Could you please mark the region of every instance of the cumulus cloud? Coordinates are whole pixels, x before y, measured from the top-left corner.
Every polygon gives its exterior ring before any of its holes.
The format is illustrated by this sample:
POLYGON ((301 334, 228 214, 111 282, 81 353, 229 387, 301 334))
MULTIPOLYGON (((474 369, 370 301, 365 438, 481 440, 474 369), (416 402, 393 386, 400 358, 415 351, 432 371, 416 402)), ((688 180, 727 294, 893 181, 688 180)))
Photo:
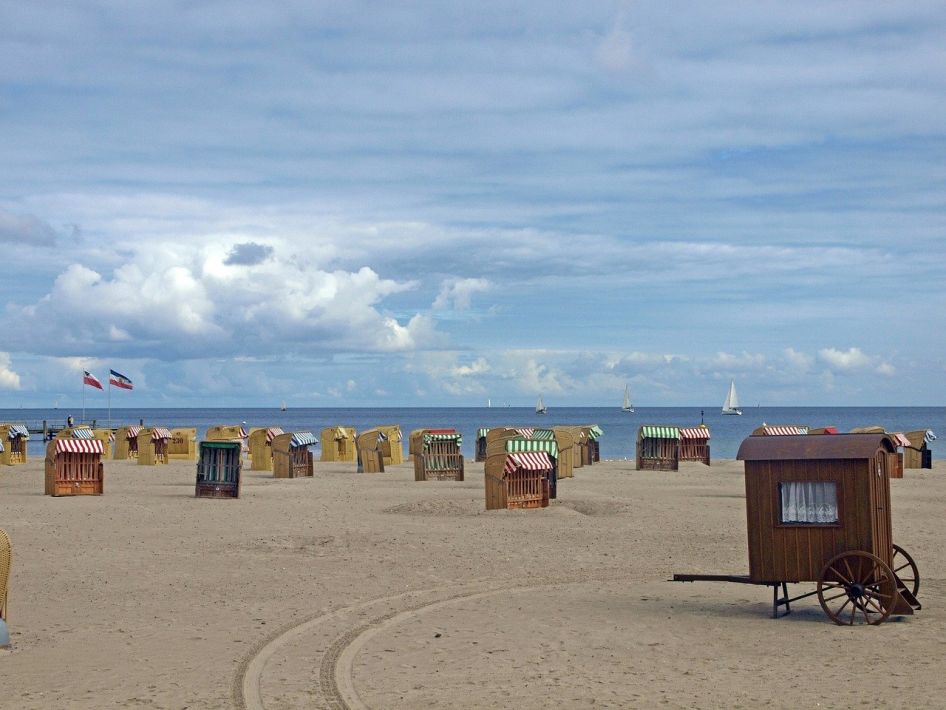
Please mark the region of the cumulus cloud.
POLYGON ((452 373, 457 376, 465 377, 472 376, 487 374, 491 369, 489 364, 485 358, 481 357, 467 365, 458 365, 452 369, 452 373))
POLYGON ((802 372, 806 372, 814 365, 814 358, 810 355, 803 352, 797 351, 793 348, 789 347, 784 350, 783 354, 788 365, 794 369, 802 372))
POLYGON ((19 374, 13 370, 11 355, 5 352, 0 352, 0 389, 20 390, 21 386, 21 382, 19 374))
POLYGON ((511 377, 516 380, 521 391, 533 394, 555 394, 564 392, 572 389, 571 378, 559 367, 553 363, 554 358, 545 356, 541 353, 530 353, 526 351, 516 350, 505 353, 509 370, 507 377, 511 377))
POLYGON ((208 356, 221 353, 249 355, 285 351, 353 350, 400 351, 441 342, 431 317, 419 314, 398 317, 381 309, 385 298, 416 288, 416 282, 386 279, 367 266, 354 271, 319 269, 304 253, 290 251, 255 263, 253 271, 232 268, 226 262, 236 254, 248 261, 247 242, 225 245, 218 242, 201 245, 147 242, 108 274, 81 264, 71 264, 56 279, 49 293, 33 304, 7 308, 6 319, 29 318, 36 327, 19 331, 23 346, 52 355, 107 352, 131 356, 208 356))
POLYGON ((871 359, 857 347, 852 347, 845 351, 839 350, 835 348, 825 348, 818 351, 818 355, 819 359, 830 367, 835 370, 844 372, 858 370, 868 367, 871 363, 871 359))
POLYGON ((737 355, 724 352, 718 352, 710 361, 710 366, 715 368, 731 370, 738 370, 761 369, 766 365, 766 359, 765 355, 758 353, 753 354, 745 352, 737 355))
POLYGON ((470 308, 473 293, 488 291, 492 285, 489 280, 482 278, 454 278, 445 280, 433 304, 433 308, 440 310, 452 309, 457 310, 465 310, 470 308))
POLYGON ((274 250, 272 246, 253 242, 245 242, 233 246, 224 262, 227 265, 241 265, 250 266, 262 263, 271 257, 274 250))
POLYGON ((23 215, 14 214, 0 209, 0 243, 4 242, 19 245, 29 244, 43 246, 50 246, 54 244, 56 239, 56 233, 50 225, 37 217, 29 214, 23 215))
POLYGON ((871 371, 886 377, 893 377, 896 373, 896 367, 890 362, 879 356, 867 354, 857 347, 852 347, 847 350, 839 350, 835 348, 825 348, 818 351, 818 358, 830 368, 836 372, 843 373, 853 373, 861 371, 871 371))

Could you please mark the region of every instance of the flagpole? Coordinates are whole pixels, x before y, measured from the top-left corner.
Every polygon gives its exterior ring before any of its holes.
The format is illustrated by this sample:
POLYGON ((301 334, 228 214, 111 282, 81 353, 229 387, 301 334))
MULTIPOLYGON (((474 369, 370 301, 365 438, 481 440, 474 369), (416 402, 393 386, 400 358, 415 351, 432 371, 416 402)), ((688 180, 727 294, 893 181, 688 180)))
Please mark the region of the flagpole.
POLYGON ((111 383, 111 375, 109 375, 108 403, 108 427, 111 431, 111 424, 110 405, 111 383))
POLYGON ((85 423, 85 381, 83 376, 82 389, 82 415, 80 423, 85 423))

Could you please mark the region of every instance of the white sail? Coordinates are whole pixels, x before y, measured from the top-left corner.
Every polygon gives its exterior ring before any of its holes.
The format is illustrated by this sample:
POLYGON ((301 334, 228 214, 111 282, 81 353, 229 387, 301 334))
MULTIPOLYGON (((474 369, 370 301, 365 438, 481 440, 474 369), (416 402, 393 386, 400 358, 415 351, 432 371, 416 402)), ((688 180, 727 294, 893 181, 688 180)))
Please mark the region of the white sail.
POLYGON ((535 410, 537 414, 546 414, 546 408, 544 404, 543 400, 541 396, 539 396, 536 406, 536 410, 535 410))
POLYGON ((731 385, 724 404, 722 408, 722 414, 741 415, 742 413, 739 407, 738 399, 735 386, 734 381, 731 381, 731 385))
POLYGON ((633 406, 631 402, 631 398, 629 390, 629 386, 626 384, 625 388, 624 397, 622 408, 622 411, 627 412, 634 412, 633 406))

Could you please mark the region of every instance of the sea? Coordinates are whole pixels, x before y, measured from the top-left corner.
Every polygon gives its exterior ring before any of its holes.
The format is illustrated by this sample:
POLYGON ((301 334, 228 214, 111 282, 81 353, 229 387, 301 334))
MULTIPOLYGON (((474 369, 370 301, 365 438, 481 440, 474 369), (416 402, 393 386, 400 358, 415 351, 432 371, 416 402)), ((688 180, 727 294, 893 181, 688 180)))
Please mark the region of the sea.
MULTIPOLYGON (((283 411, 277 408, 112 408, 110 413, 105 409, 86 408, 84 422, 100 427, 142 424, 146 426, 195 427, 199 440, 208 428, 216 425, 277 426, 292 432, 310 431, 317 437, 322 429, 331 426, 353 426, 359 431, 380 425, 398 424, 406 440, 411 430, 422 428, 454 428, 463 434, 463 455, 473 459, 477 429, 504 426, 542 428, 557 425, 599 425, 605 434, 600 440, 601 458, 610 460, 633 459, 638 428, 642 425, 696 426, 703 421, 711 431, 711 454, 713 459, 733 459, 743 439, 763 423, 773 425, 836 426, 841 433, 856 427, 879 425, 892 432, 930 429, 940 438, 931 444, 934 460, 946 449, 946 407, 751 407, 744 409, 742 416, 722 415, 718 405, 711 407, 641 407, 628 414, 615 407, 550 407, 546 415, 537 415, 533 408, 519 407, 359 408, 302 408, 283 411)), ((82 412, 59 409, 17 409, 0 409, 0 422, 27 424, 32 428, 41 428, 44 420, 50 424, 63 425, 70 414, 78 424, 82 412)), ((41 435, 33 435, 28 451, 31 456, 42 456, 45 450, 41 435)))

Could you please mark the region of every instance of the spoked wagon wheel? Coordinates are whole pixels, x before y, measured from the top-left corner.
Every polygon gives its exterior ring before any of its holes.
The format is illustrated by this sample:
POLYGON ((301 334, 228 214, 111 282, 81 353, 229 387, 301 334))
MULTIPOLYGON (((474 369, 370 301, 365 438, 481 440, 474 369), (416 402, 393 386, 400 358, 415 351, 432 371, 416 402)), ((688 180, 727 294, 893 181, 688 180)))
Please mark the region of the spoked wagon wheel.
POLYGON ((842 625, 866 624, 877 625, 887 619, 896 604, 897 594, 895 579, 892 571, 884 561, 870 553, 862 551, 849 551, 841 554, 831 559, 822 570, 817 586, 817 595, 824 612, 836 623, 842 625))
POLYGON ((892 566, 892 570, 899 578, 906 588, 916 597, 920 584, 920 578, 917 566, 912 557, 902 548, 894 543, 893 547, 892 566))

